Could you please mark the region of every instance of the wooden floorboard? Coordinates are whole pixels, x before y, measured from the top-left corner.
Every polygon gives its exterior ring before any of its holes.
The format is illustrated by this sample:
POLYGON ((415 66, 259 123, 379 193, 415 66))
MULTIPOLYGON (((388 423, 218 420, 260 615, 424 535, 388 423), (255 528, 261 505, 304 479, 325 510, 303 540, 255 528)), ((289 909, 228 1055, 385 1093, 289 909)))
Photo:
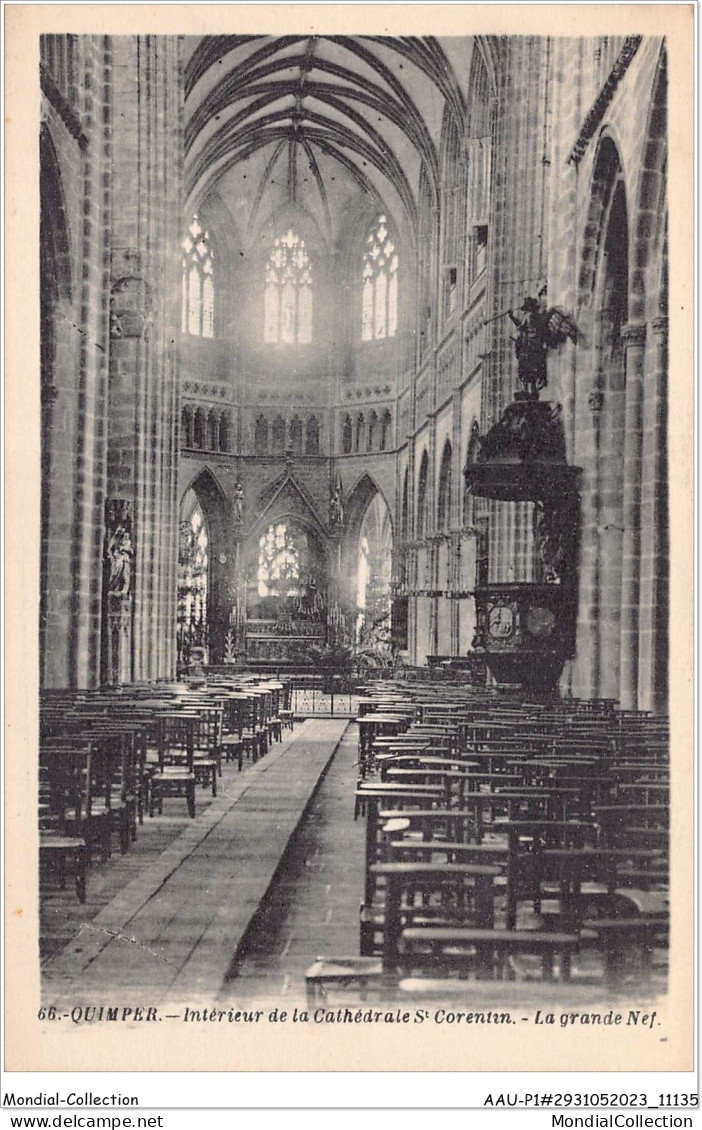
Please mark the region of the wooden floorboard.
POLYGON ((83 1001, 122 999, 126 988, 173 999, 193 1000, 195 996, 211 997, 219 992, 249 926, 273 880, 281 860, 334 753, 348 723, 345 719, 312 719, 296 727, 294 733, 244 774, 228 778, 224 791, 108 903, 89 921, 84 921, 71 941, 43 966, 43 994, 47 1002, 79 1004, 83 1001))

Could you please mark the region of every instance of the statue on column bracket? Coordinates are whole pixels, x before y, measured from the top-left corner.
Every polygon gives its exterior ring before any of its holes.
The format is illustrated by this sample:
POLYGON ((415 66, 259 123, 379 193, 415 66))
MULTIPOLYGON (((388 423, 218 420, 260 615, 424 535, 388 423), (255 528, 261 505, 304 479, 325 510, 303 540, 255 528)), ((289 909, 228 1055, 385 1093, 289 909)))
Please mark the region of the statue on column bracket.
POLYGON ((343 528, 344 522, 344 509, 342 487, 340 477, 338 477, 330 492, 329 513, 329 524, 333 531, 339 532, 343 528))
POLYGON ((547 385, 547 358, 548 350, 562 344, 569 338, 575 342, 577 338, 577 329, 570 316, 558 307, 545 308, 540 298, 545 292, 545 287, 538 298, 526 297, 520 309, 524 317, 518 317, 513 310, 507 310, 508 315, 518 331, 515 343, 519 379, 523 385, 528 399, 536 400, 540 389, 547 385))
POLYGON ((130 532, 124 526, 119 525, 108 535, 107 556, 109 564, 108 593, 112 596, 117 596, 122 598, 131 596, 132 562, 133 550, 130 532))
POLYGON ((233 522, 235 527, 239 527, 243 524, 244 510, 244 492, 241 482, 237 481, 234 491, 233 502, 233 522))
POLYGON ((104 576, 104 594, 103 628, 105 639, 103 679, 109 684, 124 683, 130 681, 131 626, 134 548, 133 537, 133 504, 130 500, 109 499, 105 507, 104 576))
POLYGON ((148 338, 149 328, 153 314, 153 298, 151 285, 143 278, 141 266, 142 257, 136 248, 112 248, 111 263, 110 307, 110 337, 114 340, 148 338))

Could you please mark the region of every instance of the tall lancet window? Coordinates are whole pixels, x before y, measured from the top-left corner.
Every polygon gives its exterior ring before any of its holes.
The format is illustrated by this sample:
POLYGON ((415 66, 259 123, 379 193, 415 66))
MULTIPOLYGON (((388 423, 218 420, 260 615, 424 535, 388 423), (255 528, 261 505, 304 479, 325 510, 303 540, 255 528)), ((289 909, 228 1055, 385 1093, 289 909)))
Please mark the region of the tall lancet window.
POLYGON ((185 238, 182 243, 183 254, 182 297, 182 332, 211 339, 214 335, 214 254, 211 246, 208 232, 203 229, 195 215, 192 220, 185 238))
POLYGON ((207 646, 208 618, 207 614, 208 596, 208 575, 209 539, 205 515, 194 491, 190 489, 186 492, 181 509, 180 534, 178 564, 178 622, 177 639, 179 660, 188 662, 192 646, 207 646))
POLYGON ((398 255, 393 241, 390 235, 386 215, 380 215, 371 228, 367 237, 363 258, 362 279, 362 305, 361 336, 363 341, 394 337, 397 331, 398 313, 398 255))
POLYGON ((264 339, 265 343, 308 344, 312 342, 312 271, 304 241, 290 229, 285 235, 276 239, 266 267, 264 311, 264 339))

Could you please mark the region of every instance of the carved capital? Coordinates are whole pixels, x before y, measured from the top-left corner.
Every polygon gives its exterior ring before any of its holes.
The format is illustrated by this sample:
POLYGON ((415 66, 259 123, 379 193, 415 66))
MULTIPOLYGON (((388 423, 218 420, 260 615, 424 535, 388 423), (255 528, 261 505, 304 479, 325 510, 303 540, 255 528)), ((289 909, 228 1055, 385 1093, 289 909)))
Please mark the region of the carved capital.
POLYGON ((147 325, 147 318, 142 312, 133 310, 113 310, 110 315, 110 336, 112 340, 127 339, 138 339, 144 337, 147 325))
POLYGON ((148 326, 153 308, 151 287, 142 275, 142 255, 136 248, 129 247, 112 248, 111 257, 110 313, 110 335, 113 340, 123 338, 140 338, 148 335, 148 326))
POLYGON ((126 276, 141 276, 141 254, 137 248, 129 246, 111 248, 111 275, 114 282, 126 276))
POLYGON ((622 327, 621 334, 622 341, 624 342, 625 348, 634 347, 634 346, 641 347, 645 344, 646 334, 646 325, 643 323, 629 323, 622 327))
POLYGON ((660 337, 665 337, 667 340, 669 320, 667 315, 662 315, 651 320, 651 326, 653 333, 660 337))

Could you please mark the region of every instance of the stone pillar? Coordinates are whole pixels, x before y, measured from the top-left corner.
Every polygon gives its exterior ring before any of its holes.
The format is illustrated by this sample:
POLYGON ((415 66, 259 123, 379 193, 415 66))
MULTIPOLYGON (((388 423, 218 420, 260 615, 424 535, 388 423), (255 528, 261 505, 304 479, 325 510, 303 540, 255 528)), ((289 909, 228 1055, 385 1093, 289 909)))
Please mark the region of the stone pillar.
POLYGON ((461 655, 460 640, 460 601, 457 594, 461 589, 461 549, 462 537, 461 533, 455 533, 451 540, 452 544, 451 549, 452 560, 450 589, 452 593, 450 611, 451 655, 456 656, 461 655))
MULTIPOLYGON (((414 439, 409 438, 407 451, 408 457, 407 479, 408 483, 407 525, 406 538, 413 543, 416 535, 415 478, 416 474, 416 452, 414 439)), ((417 601, 416 596, 409 596, 407 612, 407 651, 411 662, 416 664, 416 649, 417 601)), ((417 586, 416 567, 416 552, 414 547, 407 549, 405 557, 405 583, 410 592, 415 591, 417 586)), ((411 427, 414 431, 414 407, 413 405, 411 420, 411 427)))
POLYGON ((642 575, 640 597, 638 697, 640 708, 665 713, 668 709, 669 611, 668 469, 667 464, 667 422, 668 318, 662 315, 650 323, 655 345, 650 358, 653 370, 646 382, 644 407, 645 417, 641 509, 641 543, 642 575))
MULTIPOLYGON (((452 451, 450 528, 453 532, 449 540, 449 555, 448 588, 454 594, 461 589, 461 535, 458 531, 462 525, 462 470, 464 454, 461 450, 462 416, 461 392, 455 388, 453 395, 452 432, 452 451)), ((454 595, 450 601, 450 654, 457 657, 460 653, 460 602, 454 595)), ((465 349, 465 340, 462 340, 462 353, 465 349)))
POLYGON ((594 389, 588 394, 587 403, 591 413, 591 444, 589 448, 585 487, 582 497, 582 513, 579 592, 579 610, 577 636, 577 654, 573 666, 573 690, 580 698, 598 697, 600 679, 599 652, 600 520, 600 467, 601 421, 604 393, 599 389, 594 389))
POLYGON ((229 621, 225 639, 225 658, 232 661, 237 654, 246 651, 247 600, 243 542, 244 538, 244 496, 241 481, 237 480, 234 495, 231 517, 232 523, 232 542, 233 546, 229 586, 229 621))
POLYGON ((327 643, 348 646, 349 636, 355 632, 355 620, 348 624, 344 608, 356 607, 356 595, 345 590, 342 574, 342 547, 343 529, 336 526, 328 540, 329 569, 328 588, 327 643))
MULTIPOLYGON (((429 600, 429 637, 426 650, 428 655, 434 656, 438 654, 439 626, 438 622, 439 610, 439 598, 433 595, 429 600)), ((431 593, 438 591, 439 573, 439 542, 435 536, 429 540, 427 547, 428 567, 427 571, 428 579, 428 587, 431 593)))
MULTIPOLYGON (((42 213, 41 237, 42 433, 42 459, 40 679, 43 687, 92 687, 97 681, 101 641, 101 581, 105 494, 104 453, 107 371, 107 278, 111 199, 110 170, 111 59, 108 40, 104 36, 81 35, 79 52, 72 52, 67 36, 54 36, 54 57, 75 59, 74 82, 65 88, 67 121, 45 96, 42 109, 40 194, 42 213)), ((50 83, 53 77, 43 69, 42 74, 50 83)))
POLYGON ((175 351, 179 334, 182 140, 182 93, 179 40, 172 36, 117 36, 112 40, 114 100, 119 109, 113 124, 113 209, 110 296, 110 376, 107 474, 108 496, 133 502, 135 556, 132 583, 133 646, 130 678, 148 680, 173 676, 175 667, 177 538, 178 534, 176 486, 179 409, 175 351))
POLYGON ((620 635, 620 702, 622 709, 636 709, 638 701, 639 598, 641 561, 640 538, 641 455, 643 428, 643 376, 646 329, 644 324, 629 324, 622 329, 625 352, 625 425, 624 444, 622 566, 620 635))

